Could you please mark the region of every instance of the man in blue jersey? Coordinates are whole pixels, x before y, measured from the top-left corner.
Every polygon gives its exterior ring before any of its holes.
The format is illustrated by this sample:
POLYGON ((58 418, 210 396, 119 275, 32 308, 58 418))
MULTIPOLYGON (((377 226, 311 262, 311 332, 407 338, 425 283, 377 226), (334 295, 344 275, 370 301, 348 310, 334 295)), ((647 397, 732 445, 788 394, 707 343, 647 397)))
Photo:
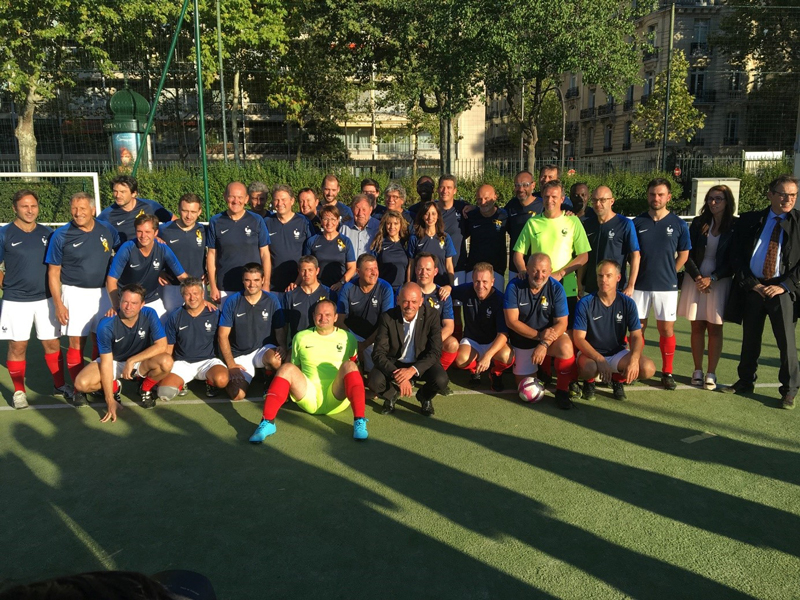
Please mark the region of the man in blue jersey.
POLYGON ((454 271, 454 284, 457 285, 465 282, 466 248, 466 239, 464 235, 464 210, 468 203, 460 199, 456 199, 457 191, 457 183, 454 175, 445 175, 439 178, 438 189, 438 199, 437 203, 441 211, 445 232, 451 237, 456 254, 453 259, 454 271))
POLYGON ((377 259, 369 254, 362 254, 357 261, 357 277, 343 286, 337 297, 337 326, 352 332, 358 343, 358 358, 365 374, 373 368, 372 353, 378 319, 381 314, 394 306, 393 290, 389 284, 378 277, 377 259))
MULTIPOLYGON (((415 278, 423 294, 423 303, 439 314, 441 327, 442 350, 440 360, 442 368, 447 371, 456 358, 459 342, 454 336, 454 318, 453 301, 450 295, 450 286, 445 290, 434 282, 438 272, 436 258, 430 253, 419 253, 415 261, 415 278)), ((443 395, 450 395, 452 391, 448 387, 443 395)))
POLYGON ((644 343, 637 307, 632 299, 618 290, 621 277, 620 265, 611 259, 603 259, 596 267, 597 291, 582 298, 578 303, 574 326, 574 345, 579 350, 578 363, 579 376, 584 380, 582 395, 585 400, 595 400, 595 377, 599 376, 604 382, 611 383, 614 399, 626 400, 623 383, 631 383, 638 379, 648 379, 655 374, 654 362, 643 355, 644 343), (629 349, 626 341, 630 343, 629 349))
MULTIPOLYGON (((159 237, 173 252, 188 276, 203 279, 205 278, 206 228, 199 220, 202 210, 201 198, 192 193, 187 193, 180 197, 178 205, 178 219, 161 225, 159 229, 159 237)), ((180 283, 174 273, 169 273, 166 278, 162 277, 168 283, 162 287, 162 301, 168 314, 184 304, 180 289, 180 283)))
POLYGON ((372 216, 377 219, 380 220, 387 211, 392 210, 399 212, 410 226, 413 222, 413 218, 410 212, 404 209, 404 205, 407 197, 406 190, 400 185, 396 183, 392 183, 386 187, 384 193, 385 205, 378 204, 373 211, 372 216))
POLYGON ((474 267, 471 273, 471 283, 459 285, 452 289, 452 297, 462 303, 464 314, 464 336, 457 347, 456 366, 471 372, 470 387, 476 388, 480 386, 482 373, 489 370, 492 390, 500 392, 504 389, 502 374, 513 365, 514 357, 513 352, 509 344, 509 335, 504 315, 504 295, 494 287, 494 265, 480 261, 474 267))
POLYGON ((341 234, 349 239, 353 247, 354 254, 356 258, 369 251, 371 245, 378 231, 380 224, 378 220, 371 217, 372 213, 372 205, 369 198, 366 194, 360 194, 355 196, 351 204, 351 208, 353 213, 353 221, 342 224, 340 230, 341 234))
MULTIPOLYGON (((506 226, 510 241, 509 248, 513 249, 525 225, 530 217, 535 215, 534 208, 534 202, 536 198, 533 193, 535 188, 533 176, 529 171, 521 171, 514 177, 514 195, 504 207, 508 215, 506 226)), ((514 272, 513 253, 509 251, 508 262, 509 271, 514 272)))
POLYGON ((311 188, 306 187, 300 190, 297 195, 298 204, 300 213, 309 221, 312 236, 322 232, 322 226, 318 213, 319 201, 316 192, 311 188))
POLYGON ((298 269, 297 274, 298 284, 282 295, 282 304, 288 331, 287 345, 291 345, 291 341, 297 333, 308 328, 313 325, 313 313, 315 305, 320 301, 326 299, 333 299, 330 289, 318 281, 319 269, 317 258, 309 255, 301 257, 298 261, 298 269))
POLYGON ((118 288, 131 283, 138 283, 146 289, 145 304, 154 310, 160 319, 165 320, 166 310, 160 296, 161 287, 159 280, 162 272, 168 267, 176 276, 179 281, 188 277, 172 250, 166 245, 155 240, 159 220, 154 215, 144 214, 135 219, 135 239, 124 242, 115 255, 106 280, 106 286, 113 310, 117 311, 119 307, 118 288))
POLYGON ((667 209, 667 205, 671 198, 671 185, 668 179, 658 178, 649 182, 647 188, 649 210, 636 217, 633 222, 639 242, 641 257, 639 273, 632 297, 636 303, 644 335, 651 304, 656 317, 662 361, 661 385, 668 390, 673 390, 677 387, 672 374, 676 340, 674 334, 674 322, 676 318, 679 291, 677 273, 687 261, 691 245, 688 227, 682 219, 667 209))
POLYGON ((408 207, 408 211, 411 216, 411 223, 416 217, 416 215, 420 208, 427 202, 432 201, 435 184, 434 180, 430 176, 424 175, 418 178, 416 185, 416 190, 420 200, 416 203, 408 207))
POLYGON ((352 210, 345 204, 337 200, 340 189, 339 179, 333 174, 327 174, 322 181, 322 195, 320 209, 325 206, 332 206, 338 209, 340 217, 340 224, 351 222, 353 218, 352 210))
POLYGON ((284 292, 290 285, 296 281, 298 273, 298 258, 302 256, 302 250, 307 239, 312 235, 309 222, 303 215, 293 212, 294 194, 290 185, 278 184, 273 187, 272 191, 273 213, 265 219, 270 241, 269 249, 272 268, 270 283, 270 289, 274 292, 284 292))
POLYGON ((228 295, 242 290, 242 281, 243 265, 252 262, 261 263, 267 282, 271 276, 271 261, 269 249, 270 238, 263 218, 244 209, 248 199, 246 187, 240 182, 233 182, 226 187, 225 198, 228 209, 212 217, 208 226, 208 248, 206 264, 210 288, 210 299, 218 303, 228 295))
POLYGON ((8 340, 7 366, 14 388, 12 401, 15 409, 22 409, 28 406, 25 384, 26 354, 32 326, 36 326, 36 335, 43 345, 45 361, 52 375, 56 392, 71 400, 71 391, 65 384, 63 363, 59 340, 62 328, 56 317, 54 304, 47 286, 47 267, 45 257, 52 230, 38 223, 39 207, 38 197, 35 191, 24 189, 16 192, 12 198, 12 205, 15 215, 14 220, 0 229, 0 263, 5 263, 5 270, 0 272, 0 287, 3 291, 3 299, 0 311, 0 340, 8 340))
POLYGON ((594 211, 588 215, 582 221, 591 249, 588 254, 588 261, 578 272, 579 286, 582 292, 586 294, 597 292, 597 283, 596 268, 600 261, 608 259, 617 263, 621 267, 620 291, 631 297, 638 276, 640 263, 640 252, 638 239, 632 220, 613 211, 614 199, 611 189, 606 186, 599 186, 592 195, 594 211), (630 262, 630 277, 626 277, 625 264, 630 262))
POLYGON ((226 389, 232 400, 245 399, 247 390, 258 369, 277 370, 288 357, 284 316, 279 299, 273 294, 262 289, 267 285, 262 266, 258 263, 249 263, 244 266, 242 277, 244 290, 227 297, 222 307, 218 331, 219 352, 229 371, 229 383, 226 389))
POLYGON ((202 280, 190 276, 181 283, 183 306, 170 313, 166 323, 167 352, 173 359, 172 371, 159 383, 158 398, 162 401, 171 400, 183 390, 187 384, 195 379, 206 381, 206 397, 214 397, 219 389, 227 387, 229 380, 227 365, 215 356, 216 339, 219 320, 219 311, 209 309, 204 300, 204 286, 202 280))
POLYGON ((98 220, 103 221, 111 225, 119 234, 121 243, 135 238, 135 227, 134 222, 135 218, 142 214, 155 214, 161 223, 167 223, 174 218, 172 214, 160 204, 154 201, 137 197, 138 189, 138 183, 136 179, 128 175, 120 175, 112 179, 110 184, 115 203, 106 208, 97 216, 98 220))
POLYGON ((515 355, 514 372, 518 383, 523 379, 534 374, 547 357, 553 357, 557 376, 556 405, 565 411, 571 408, 569 385, 575 378, 575 359, 572 343, 566 334, 568 317, 566 294, 560 282, 551 277, 552 267, 549 255, 535 252, 528 260, 525 278, 513 278, 506 288, 504 303, 505 320, 510 332, 510 342, 515 355))
POLYGON ((493 186, 486 184, 479 187, 476 193, 476 204, 477 210, 472 210, 467 213, 464 228, 464 235, 470 239, 470 245, 466 263, 467 272, 466 277, 467 283, 471 282, 471 273, 476 264, 483 262, 494 265, 494 286, 501 291, 505 288, 505 271, 508 258, 506 243, 506 226, 508 215, 505 210, 497 207, 497 195, 493 186))
POLYGON ((119 311, 115 316, 104 318, 98 326, 97 336, 100 357, 81 370, 75 381, 75 396, 81 396, 80 405, 86 406, 86 394, 102 389, 108 409, 101 422, 116 421, 119 405, 120 384, 119 379, 131 380, 137 377, 141 378, 140 395, 144 408, 154 408, 157 399, 152 390, 169 372, 173 363, 172 357, 166 353, 167 343, 163 327, 155 312, 144 305, 145 289, 136 283, 125 286, 122 290, 119 311))
POLYGON ((269 204, 270 196, 270 192, 268 186, 264 183, 260 181, 250 182, 250 184, 247 189, 249 199, 250 211, 260 216, 265 219, 270 216, 270 208, 269 204))
POLYGON ((48 285, 55 306, 56 316, 69 340, 66 363, 73 382, 83 367, 83 351, 86 339, 112 306, 105 287, 106 276, 112 259, 112 251, 119 247, 120 239, 115 229, 106 223, 94 218, 94 200, 85 192, 77 192, 70 200, 71 221, 55 231, 49 243, 45 261, 48 265, 48 285))

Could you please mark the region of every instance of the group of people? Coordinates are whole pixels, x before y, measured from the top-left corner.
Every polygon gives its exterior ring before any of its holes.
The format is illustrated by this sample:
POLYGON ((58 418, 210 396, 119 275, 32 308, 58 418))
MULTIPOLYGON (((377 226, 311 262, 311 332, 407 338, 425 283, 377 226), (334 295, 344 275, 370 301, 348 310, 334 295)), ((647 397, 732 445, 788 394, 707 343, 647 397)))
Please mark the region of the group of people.
POLYGON ((120 380, 136 380, 145 409, 183 394, 192 379, 204 380, 209 398, 224 390, 232 400, 243 399, 258 370, 266 370, 268 384, 262 420, 250 441, 258 444, 274 433, 276 412, 289 397, 310 414, 330 414, 352 408, 355 439, 367 439, 365 401, 372 394, 381 400, 384 414, 393 413, 398 398, 416 393, 422 415, 434 415, 434 396, 450 394, 448 369, 468 370, 470 386, 478 390, 487 371, 492 391, 503 391, 506 370, 519 382, 534 375, 546 384, 556 379, 555 405, 568 410, 576 397, 594 400, 597 378, 611 386, 614 398, 625 399, 625 384, 655 376, 656 363, 644 355, 644 333, 652 307, 659 337, 661 386, 673 391, 674 322, 679 315, 691 320, 692 385, 714 390, 725 319, 743 323, 743 340, 738 382, 722 390, 740 394, 753 390, 765 319, 769 317, 781 357, 780 381, 781 407, 792 409, 800 381, 794 333, 796 299, 800 288, 800 214, 795 208, 798 180, 786 174, 768 183, 769 208, 735 217, 734 198, 728 186, 712 186, 691 226, 669 210, 670 181, 654 178, 646 188, 648 210, 632 219, 615 213, 612 189, 575 184, 567 196, 556 166, 548 165, 535 177, 525 170, 514 177, 515 196, 502 208, 492 185, 479 186, 474 204, 459 199, 455 176, 421 177, 417 183, 418 202, 408 207, 406 189, 393 183, 382 194, 378 182, 366 178, 349 206, 338 199, 340 185, 334 174, 324 177, 320 194, 309 187, 296 193, 287 185, 229 183, 225 192, 226 210, 200 224, 201 201, 194 193, 181 196, 175 216, 155 201, 139 198, 136 179, 122 174, 111 181, 114 203, 95 217, 94 199, 82 191, 70 198, 71 221, 54 231, 38 223, 38 194, 23 188, 12 197, 15 219, 0 230, 0 261, 4 262, 0 339, 8 340, 8 364, 15 408, 27 407, 25 355, 33 324, 57 393, 79 407, 97 395, 107 402, 103 421, 115 421, 120 407, 120 380), (84 364, 86 339, 92 338, 92 363, 84 364), (68 336, 66 362, 61 355, 60 335, 68 336))

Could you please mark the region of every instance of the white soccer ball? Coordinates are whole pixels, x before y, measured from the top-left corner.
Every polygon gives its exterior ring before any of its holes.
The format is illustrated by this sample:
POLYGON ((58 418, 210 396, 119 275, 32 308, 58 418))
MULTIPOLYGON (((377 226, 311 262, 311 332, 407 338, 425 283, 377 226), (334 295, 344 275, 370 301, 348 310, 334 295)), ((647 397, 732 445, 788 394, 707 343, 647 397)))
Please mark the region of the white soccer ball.
POLYGON ((531 403, 535 403, 541 400, 544 396, 545 390, 541 383, 535 377, 531 376, 520 381, 518 388, 519 397, 524 402, 531 403))

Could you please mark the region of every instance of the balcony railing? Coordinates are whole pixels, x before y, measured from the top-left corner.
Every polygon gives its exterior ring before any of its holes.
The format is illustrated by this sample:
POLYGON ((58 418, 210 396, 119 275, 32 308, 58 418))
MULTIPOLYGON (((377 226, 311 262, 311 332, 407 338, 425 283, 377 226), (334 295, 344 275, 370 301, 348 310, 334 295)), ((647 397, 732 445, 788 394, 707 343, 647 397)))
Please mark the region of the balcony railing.
POLYGON ((586 155, 590 155, 593 154, 594 150, 593 147, 586 147, 584 150, 584 154, 586 155))
POLYGON ((616 104, 613 102, 600 106, 597 111, 599 116, 609 115, 615 113, 616 104))
POLYGON ((633 109, 634 102, 631 98, 630 100, 625 100, 623 104, 623 112, 629 112, 633 109))
POLYGON ((698 57, 707 56, 711 54, 711 48, 707 42, 692 42, 690 46, 690 55, 693 57, 698 57))
POLYGON ((580 112, 580 118, 582 119, 593 118, 595 115, 596 111, 597 110, 593 107, 589 108, 583 109, 580 112))
POLYGON ((705 142, 704 138, 695 138, 689 141, 688 140, 688 145, 694 146, 698 146, 700 147, 705 146, 705 142))
POLYGON ((695 103, 714 103, 716 100, 716 91, 712 90, 704 89, 694 94, 695 96, 695 103))
POLYGON ((623 143, 622 148, 623 151, 627 151, 630 150, 632 145, 631 142, 626 142, 628 143, 623 143))
POLYGON ((643 49, 643 61, 647 62, 648 61, 657 60, 659 52, 659 48, 650 46, 648 46, 643 49))
POLYGON ((574 98, 579 96, 579 88, 577 87, 571 87, 566 91, 565 98, 569 99, 570 98, 574 98))

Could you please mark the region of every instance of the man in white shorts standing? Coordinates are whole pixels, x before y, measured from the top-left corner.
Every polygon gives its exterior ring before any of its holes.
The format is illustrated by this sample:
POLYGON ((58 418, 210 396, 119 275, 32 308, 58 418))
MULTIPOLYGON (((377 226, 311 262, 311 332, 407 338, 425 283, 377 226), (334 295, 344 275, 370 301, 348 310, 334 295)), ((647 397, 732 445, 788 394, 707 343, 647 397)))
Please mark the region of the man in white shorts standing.
MULTIPOLYGON (((99 322, 110 308, 111 304, 105 286, 106 275, 112 258, 112 251, 121 244, 116 230, 109 225, 94 218, 94 200, 85 192, 78 192, 72 196, 70 203, 71 221, 54 232, 49 243, 45 260, 48 266, 48 282, 55 308, 57 320, 67 329, 61 332, 69 337, 66 365, 73 382, 84 366, 83 351, 87 336, 96 330, 99 322)), ((97 358, 97 347, 95 343, 92 358, 97 358)))
POLYGON ((639 271, 632 297, 636 304, 644 335, 651 304, 654 311, 660 338, 659 342, 662 358, 661 384, 666 390, 675 390, 676 384, 672 375, 675 348, 674 323, 677 311, 679 287, 677 273, 687 261, 691 245, 688 227, 682 219, 667 209, 667 205, 671 198, 671 185, 668 179, 657 178, 650 181, 647 187, 649 210, 634 218, 634 226, 638 236, 641 257, 639 271))
POLYGON ((579 351, 578 360, 579 376, 584 379, 583 398, 587 400, 595 400, 595 377, 600 376, 603 381, 611 383, 614 399, 626 400, 623 383, 631 383, 637 379, 646 379, 654 376, 655 368, 653 361, 643 355, 644 343, 637 307, 633 300, 617 289, 621 276, 620 265, 613 260, 605 259, 598 264, 596 277, 598 291, 582 298, 578 303, 574 323, 573 343, 579 351), (626 334, 630 344, 630 349, 626 343, 626 334))
POLYGON ((275 372, 287 359, 285 319, 280 300, 273 294, 262 288, 270 286, 260 263, 246 263, 243 268, 243 290, 227 297, 222 307, 218 331, 219 352, 229 371, 228 394, 233 401, 245 399, 249 385, 256 373, 256 368, 264 368, 271 372, 275 372))
POLYGON ((63 363, 59 340, 61 333, 61 326, 55 316, 55 309, 52 299, 48 297, 47 280, 47 267, 44 261, 52 229, 37 223, 39 211, 38 197, 34 191, 22 189, 13 195, 12 204, 16 217, 12 222, 0 229, 0 263, 5 262, 5 271, 0 273, 0 286, 3 291, 2 310, 0 314, 0 340, 8 340, 7 367, 14 386, 13 401, 14 408, 21 409, 28 406, 25 384, 26 352, 32 327, 35 323, 37 338, 42 342, 45 361, 53 377, 55 392, 71 400, 71 390, 65 386, 63 363))
POLYGON ((132 380, 136 377, 141 378, 140 395, 144 408, 154 408, 156 401, 152 388, 169 373, 173 363, 171 355, 166 354, 167 342, 163 327, 154 310, 144 305, 145 289, 137 284, 130 284, 122 288, 118 315, 103 319, 98 326, 97 334, 100 357, 85 367, 75 380, 75 406, 86 406, 86 394, 102 389, 107 406, 107 412, 100 422, 115 421, 119 407, 120 379, 132 380))
POLYGON ((191 277, 182 282, 181 289, 184 305, 171 313, 166 321, 167 351, 172 357, 174 362, 170 373, 159 383, 158 400, 167 401, 175 397, 185 385, 195 379, 206 380, 206 397, 215 397, 218 389, 227 387, 229 380, 228 370, 224 362, 215 356, 215 343, 219 320, 219 312, 208 308, 204 300, 204 288, 202 279, 191 277))

